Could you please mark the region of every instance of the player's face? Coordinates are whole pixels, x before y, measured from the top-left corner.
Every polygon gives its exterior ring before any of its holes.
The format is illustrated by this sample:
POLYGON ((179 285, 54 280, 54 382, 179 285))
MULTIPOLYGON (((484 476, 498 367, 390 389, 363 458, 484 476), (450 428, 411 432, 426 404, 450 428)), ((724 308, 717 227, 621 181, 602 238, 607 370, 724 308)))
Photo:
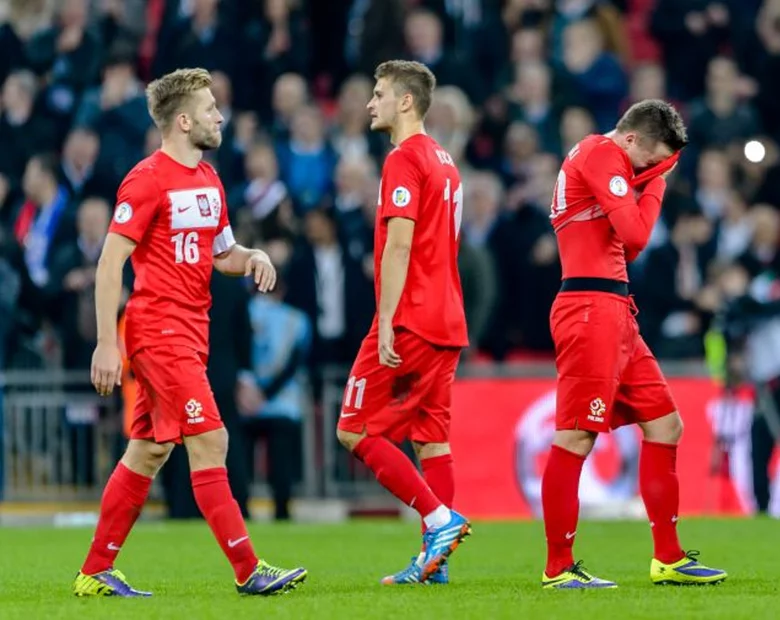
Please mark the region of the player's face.
POLYGON ((192 121, 190 133, 190 141, 195 148, 205 151, 218 148, 222 142, 221 126, 224 120, 216 105, 216 102, 209 88, 205 88, 193 93, 192 108, 192 121))
POLYGON ((388 132, 391 131, 396 122, 398 111, 399 99, 396 94, 392 84, 387 78, 380 78, 375 85, 372 98, 367 105, 371 121, 370 126, 371 130, 388 132))
POLYGON ((673 153, 672 149, 667 145, 661 142, 654 142, 642 138, 636 134, 630 133, 626 137, 626 151, 635 170, 641 170, 655 165, 670 157, 673 153))

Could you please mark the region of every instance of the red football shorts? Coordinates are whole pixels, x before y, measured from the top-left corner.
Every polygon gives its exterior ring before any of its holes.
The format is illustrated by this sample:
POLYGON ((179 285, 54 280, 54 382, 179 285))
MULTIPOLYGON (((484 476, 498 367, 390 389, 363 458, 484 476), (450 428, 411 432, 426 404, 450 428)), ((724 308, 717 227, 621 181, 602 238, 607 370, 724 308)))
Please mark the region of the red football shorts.
POLYGON ((397 329, 393 347, 403 361, 396 369, 380 365, 378 358, 378 333, 373 330, 364 339, 351 371, 344 395, 338 426, 341 430, 360 434, 365 430, 368 435, 385 437, 397 443, 407 439, 422 443, 445 443, 449 441, 451 398, 451 389, 461 349, 434 345, 407 330, 397 329))
POLYGON ((134 354, 130 361, 131 368, 137 380, 138 390, 131 428, 131 439, 145 439, 161 443, 172 442, 181 443, 182 436, 193 436, 224 427, 206 374, 206 356, 188 347, 182 346, 147 347, 134 354))
POLYGON ((563 292, 558 294, 551 310, 551 330, 555 346, 558 377, 556 404, 556 430, 579 429, 596 432, 605 432, 623 425, 654 420, 675 412, 677 408, 657 361, 640 335, 635 317, 636 309, 632 299, 613 294, 597 292, 563 292))

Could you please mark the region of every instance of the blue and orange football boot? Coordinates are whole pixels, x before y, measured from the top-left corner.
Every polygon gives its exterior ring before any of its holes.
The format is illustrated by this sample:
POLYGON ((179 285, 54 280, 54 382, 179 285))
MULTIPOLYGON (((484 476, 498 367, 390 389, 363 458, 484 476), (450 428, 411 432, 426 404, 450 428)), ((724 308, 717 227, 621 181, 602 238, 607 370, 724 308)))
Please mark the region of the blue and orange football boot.
POLYGON ((650 579, 656 585, 713 585, 723 582, 728 576, 726 571, 707 567, 698 562, 699 551, 688 551, 684 557, 678 561, 670 564, 665 564, 655 559, 651 560, 650 579))
POLYGON ((450 520, 446 525, 436 528, 428 528, 423 536, 424 554, 421 564, 421 581, 428 581, 441 567, 458 547, 462 541, 472 533, 471 526, 467 518, 452 509, 450 520))
POLYGON ((448 564, 446 561, 442 563, 438 571, 434 573, 425 581, 422 580, 422 564, 424 557, 424 551, 417 556, 413 556, 410 563, 407 567, 396 573, 382 578, 380 582, 384 585, 432 584, 441 585, 445 585, 449 583, 448 564))
POLYGON ((85 574, 80 571, 77 575, 73 585, 73 594, 80 597, 94 596, 143 597, 148 597, 152 595, 151 592, 147 592, 136 590, 129 585, 123 573, 116 569, 111 569, 92 575, 85 574))

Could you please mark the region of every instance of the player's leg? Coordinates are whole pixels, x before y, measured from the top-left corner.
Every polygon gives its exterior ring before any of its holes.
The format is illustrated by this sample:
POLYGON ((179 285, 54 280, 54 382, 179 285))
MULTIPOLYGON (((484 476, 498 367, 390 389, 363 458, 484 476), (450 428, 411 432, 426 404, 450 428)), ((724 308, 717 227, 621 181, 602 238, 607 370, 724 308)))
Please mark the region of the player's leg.
MULTIPOLYGON (((452 451, 449 443, 451 396, 452 385, 460 354, 459 348, 442 352, 444 357, 439 374, 427 395, 422 402, 418 416, 410 430, 410 436, 415 453, 422 470, 424 479, 434 493, 448 508, 453 509, 455 486, 452 451)), ((405 568, 382 579, 383 584, 397 584, 410 583, 409 576, 416 573, 416 567, 421 566, 424 560, 426 548, 423 542, 420 552, 411 558, 411 563, 405 568)), ((428 583, 443 585, 449 583, 449 565, 445 562, 436 573, 430 576, 428 583)), ((425 522, 421 522, 423 536, 427 529, 425 522)))
POLYGON ((160 433, 177 433, 182 436, 189 460, 193 490, 197 504, 224 553, 234 570, 237 590, 242 594, 271 594, 288 590, 304 580, 307 574, 303 568, 288 570, 274 567, 257 558, 239 506, 233 496, 228 480, 226 465, 228 434, 221 421, 205 372, 205 364, 195 353, 183 348, 174 352, 175 358, 168 363, 169 375, 165 396, 160 398, 160 405, 163 412, 160 433), (187 383, 181 383, 183 377, 187 383))
POLYGON ((450 511, 432 491, 414 464, 393 442, 404 439, 441 366, 440 361, 431 362, 437 351, 432 346, 410 332, 401 331, 396 335, 395 348, 404 361, 400 368, 394 369, 380 366, 376 360, 377 343, 374 335, 369 334, 364 341, 353 368, 345 393, 337 434, 339 441, 370 469, 380 483, 402 501, 416 509, 428 528, 426 535, 430 539, 421 573, 422 580, 431 575, 470 531, 468 521, 457 513, 450 511))
POLYGON ((551 316, 552 333, 556 347, 556 363, 559 375, 556 398, 556 430, 542 480, 542 504, 547 546, 547 561, 542 580, 543 587, 559 589, 580 588, 615 588, 614 582, 597 578, 584 571, 581 562, 574 562, 573 548, 579 518, 579 485, 584 462, 594 446, 598 433, 609 431, 609 418, 621 368, 627 360, 623 345, 630 315, 627 302, 618 298, 580 294, 572 295, 563 294, 556 299, 551 316))
POLYGON ((644 435, 639 462, 639 488, 651 526, 654 546, 654 552, 651 564, 651 578, 655 583, 694 584, 717 583, 727 578, 725 571, 707 568, 696 561, 696 553, 685 553, 679 541, 677 530, 679 507, 679 482, 676 470, 677 451, 683 430, 683 423, 659 366, 643 339, 637 336, 637 343, 631 361, 624 374, 617 398, 614 426, 634 422, 638 423, 644 435))
POLYGON ((133 589, 120 572, 114 569, 114 562, 125 541, 142 510, 153 479, 169 456, 174 444, 170 443, 159 444, 154 441, 151 419, 151 411, 154 406, 153 395, 144 387, 142 378, 137 374, 139 387, 130 440, 123 456, 110 477, 103 492, 97 526, 88 554, 73 586, 74 593, 78 596, 146 596, 150 594, 133 589))

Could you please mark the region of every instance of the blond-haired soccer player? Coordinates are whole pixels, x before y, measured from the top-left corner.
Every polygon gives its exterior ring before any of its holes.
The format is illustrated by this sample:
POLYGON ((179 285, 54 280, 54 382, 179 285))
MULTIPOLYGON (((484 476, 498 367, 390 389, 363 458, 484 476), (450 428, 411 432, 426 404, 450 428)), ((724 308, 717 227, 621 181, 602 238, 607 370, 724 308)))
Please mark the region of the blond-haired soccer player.
POLYGON ((211 76, 205 69, 180 69, 151 83, 147 89, 148 110, 163 136, 160 149, 133 167, 119 187, 113 218, 98 266, 96 284, 98 339, 91 366, 92 384, 105 397, 119 384, 122 368, 116 330, 123 266, 130 257, 137 279, 126 310, 126 347, 139 390, 128 448, 105 486, 97 528, 87 557, 72 587, 77 596, 149 596, 131 587, 113 564, 143 506, 153 479, 177 443, 184 443, 189 457, 192 484, 197 504, 234 570, 236 587, 240 594, 271 594, 288 590, 307 577, 303 567, 290 570, 273 567, 257 557, 238 506, 230 490, 225 466, 228 438, 206 376, 208 348, 208 315, 212 268, 231 276, 252 276, 260 291, 272 290, 277 275, 266 253, 236 245, 227 214, 225 192, 216 171, 202 160, 204 151, 220 147, 222 118, 211 92, 211 76))
POLYGON ((418 62, 390 61, 380 64, 375 73, 376 83, 369 106, 372 130, 389 133, 395 148, 388 156, 383 166, 375 232, 375 287, 377 314, 353 365, 345 391, 338 427, 338 440, 371 470, 379 482, 406 504, 416 509, 424 522, 423 550, 405 570, 381 580, 387 584, 447 582, 446 559, 471 531, 468 520, 451 509, 454 485, 449 437, 451 388, 461 349, 468 344, 462 293, 457 262, 463 195, 460 176, 452 157, 424 131, 424 122, 437 80, 428 68, 418 62), (422 467, 424 476, 394 443, 411 439, 422 467))

